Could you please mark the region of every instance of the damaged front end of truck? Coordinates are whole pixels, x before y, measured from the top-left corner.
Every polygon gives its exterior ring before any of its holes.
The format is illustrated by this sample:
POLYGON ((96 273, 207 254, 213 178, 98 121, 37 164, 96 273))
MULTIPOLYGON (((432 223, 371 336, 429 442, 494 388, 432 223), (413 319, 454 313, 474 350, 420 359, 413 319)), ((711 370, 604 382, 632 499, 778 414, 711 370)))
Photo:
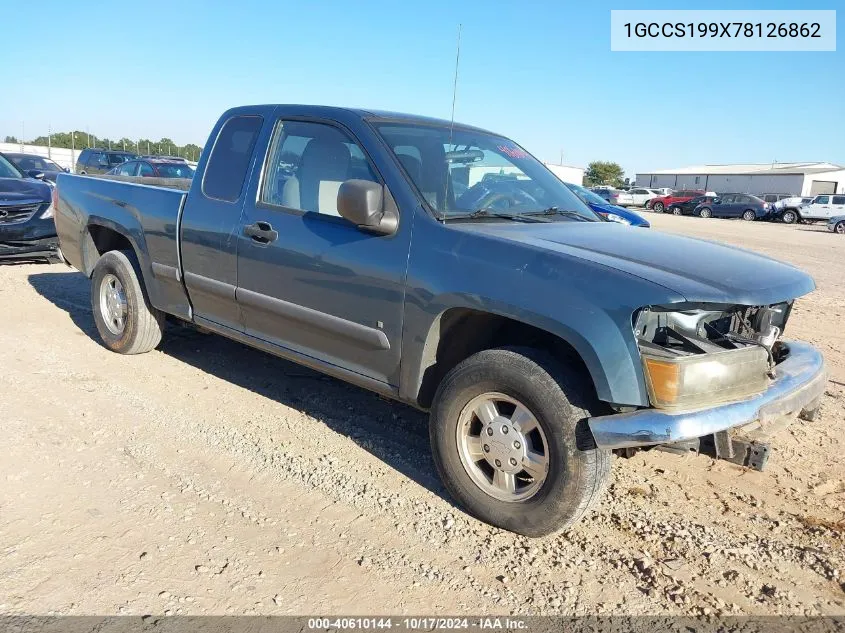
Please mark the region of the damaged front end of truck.
POLYGON ((796 416, 811 420, 815 416, 826 381, 825 365, 821 353, 810 345, 781 339, 792 309, 793 301, 761 306, 693 303, 643 307, 634 314, 632 322, 639 350, 650 407, 590 419, 589 423, 597 445, 628 456, 642 449, 658 448, 675 452, 698 452, 760 470, 764 467, 770 453, 769 438, 792 422, 796 416))

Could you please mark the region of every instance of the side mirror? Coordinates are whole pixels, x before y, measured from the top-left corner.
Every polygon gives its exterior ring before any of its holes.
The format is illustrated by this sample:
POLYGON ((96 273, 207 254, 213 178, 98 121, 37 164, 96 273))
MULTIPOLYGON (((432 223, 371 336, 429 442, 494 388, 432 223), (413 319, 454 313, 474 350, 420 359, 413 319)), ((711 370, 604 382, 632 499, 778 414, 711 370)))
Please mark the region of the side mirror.
POLYGON ((719 198, 715 198, 711 201, 716 204, 717 204, 721 203, 721 199, 719 198))
POLYGON ((398 225, 398 210, 392 196, 387 188, 383 186, 368 180, 353 179, 342 183, 338 191, 337 202, 337 210, 340 215, 363 230, 382 235, 390 235, 396 232, 398 225))
POLYGON ((64 167, 64 172, 66 173, 70 173, 70 168, 66 167, 64 167))
POLYGON ((29 170, 25 173, 31 178, 43 180, 45 175, 42 171, 38 170, 29 170))

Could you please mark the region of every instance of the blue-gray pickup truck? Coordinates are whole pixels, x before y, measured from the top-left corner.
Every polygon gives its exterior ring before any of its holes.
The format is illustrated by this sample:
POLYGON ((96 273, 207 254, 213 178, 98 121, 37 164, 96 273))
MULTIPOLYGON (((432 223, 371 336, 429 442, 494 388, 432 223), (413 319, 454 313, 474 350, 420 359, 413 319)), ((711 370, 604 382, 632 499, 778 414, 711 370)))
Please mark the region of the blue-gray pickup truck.
POLYGON ((815 416, 826 381, 823 356, 809 344, 781 339, 795 299, 815 289, 813 280, 797 268, 756 254, 705 241, 628 227, 601 219, 527 151, 506 137, 461 124, 395 113, 315 106, 265 105, 229 109, 214 127, 188 191, 84 176, 59 175, 55 221, 64 259, 91 279, 92 314, 105 347, 123 354, 145 353, 160 344, 168 320, 186 322, 302 364, 429 412, 433 460, 446 487, 462 506, 482 520, 525 535, 544 535, 577 521, 600 498, 613 455, 655 448, 702 453, 761 469, 769 454, 768 436, 795 419, 815 416))

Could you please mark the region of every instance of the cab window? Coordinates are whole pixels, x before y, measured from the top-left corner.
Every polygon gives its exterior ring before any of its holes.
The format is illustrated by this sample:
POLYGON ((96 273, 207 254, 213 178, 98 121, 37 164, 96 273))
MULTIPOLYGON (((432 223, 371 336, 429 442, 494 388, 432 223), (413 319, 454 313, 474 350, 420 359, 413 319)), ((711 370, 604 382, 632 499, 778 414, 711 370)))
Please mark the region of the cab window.
POLYGON ((339 217, 337 209, 337 196, 341 184, 347 180, 356 179, 378 182, 361 147, 345 132, 331 125, 301 121, 282 121, 277 123, 268 156, 260 199, 264 203, 287 208, 339 217))

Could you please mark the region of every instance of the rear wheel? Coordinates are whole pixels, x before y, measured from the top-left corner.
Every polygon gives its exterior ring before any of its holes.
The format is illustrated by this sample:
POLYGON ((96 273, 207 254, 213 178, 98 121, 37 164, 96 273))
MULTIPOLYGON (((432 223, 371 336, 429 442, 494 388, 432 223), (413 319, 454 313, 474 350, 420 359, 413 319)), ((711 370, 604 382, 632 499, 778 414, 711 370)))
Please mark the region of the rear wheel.
POLYGON ((671 210, 673 214, 674 215, 678 216, 683 215, 683 211, 682 211, 681 207, 676 206, 674 207, 670 207, 671 210))
POLYGON ((446 488, 471 514, 488 523, 528 536, 543 536, 571 524, 581 518, 600 498, 609 472, 611 452, 596 448, 585 422, 594 401, 591 387, 574 371, 560 365, 545 353, 529 348, 503 348, 482 351, 464 361, 447 374, 437 391, 431 412, 430 433, 435 464, 446 488))
POLYGON ((664 204, 661 202, 654 202, 652 206, 652 210, 657 213, 662 213, 664 210, 664 204))
POLYGON ((796 222, 798 218, 797 213, 791 210, 784 211, 782 218, 783 222, 787 224, 792 224, 796 222))
POLYGON ((134 253, 130 251, 110 251, 101 256, 93 271, 91 293, 92 309, 97 329, 105 346, 111 350, 123 354, 135 354, 147 352, 155 348, 161 340, 164 327, 164 314, 151 306, 141 284, 140 268, 134 253))
POLYGON ((701 218, 711 218, 712 216, 712 211, 709 207, 705 207, 701 209, 700 208, 699 215, 701 218))
POLYGON ((756 215, 754 211, 752 210, 745 210, 742 215, 742 219, 746 221, 753 221, 756 219, 756 215))
POLYGON ((845 221, 839 221, 834 227, 834 232, 838 234, 845 234, 845 221))

